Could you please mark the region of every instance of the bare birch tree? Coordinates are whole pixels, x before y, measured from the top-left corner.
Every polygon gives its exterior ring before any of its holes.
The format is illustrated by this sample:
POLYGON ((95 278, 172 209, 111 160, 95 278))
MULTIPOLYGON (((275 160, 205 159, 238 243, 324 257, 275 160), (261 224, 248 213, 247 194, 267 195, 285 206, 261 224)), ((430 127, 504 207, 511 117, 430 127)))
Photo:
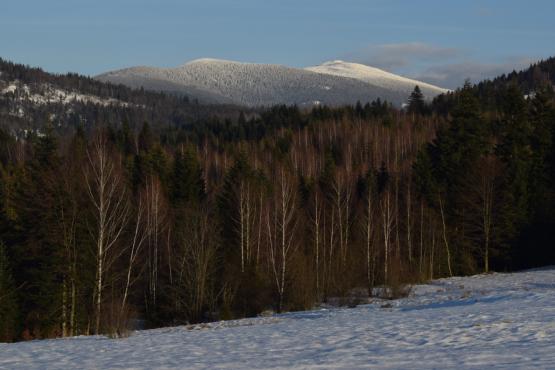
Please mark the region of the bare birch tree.
POLYGON ((313 210, 311 219, 313 236, 314 248, 314 262, 316 277, 316 295, 317 299, 320 299, 321 295, 320 279, 321 281, 320 272, 321 258, 320 254, 322 238, 321 232, 322 224, 322 208, 323 208, 321 196, 319 189, 315 189, 314 193, 313 202, 313 210))
POLYGON ((269 260, 276 286, 279 298, 278 307, 278 311, 283 310, 283 300, 285 289, 288 262, 297 246, 297 242, 295 239, 295 231, 297 222, 296 215, 296 190, 284 168, 280 168, 278 172, 277 186, 272 197, 268 210, 266 219, 268 235, 269 255, 269 260))
POLYGON ((372 296, 372 289, 375 281, 375 262, 376 254, 373 247, 374 221, 374 192, 372 184, 368 184, 368 187, 366 197, 366 204, 364 232, 366 243, 366 272, 367 282, 368 296, 372 296))
POLYGON ((480 246, 479 248, 483 265, 484 272, 489 272, 489 267, 490 251, 493 229, 495 221, 495 208, 494 210, 496 184, 499 166, 496 159, 492 154, 483 158, 476 166, 476 172, 466 178, 465 187, 467 190, 463 195, 463 199, 469 214, 467 218, 468 235, 472 241, 480 246))
MULTIPOLYGON (((147 179, 144 189, 142 191, 142 205, 145 209, 144 215, 145 221, 145 228, 149 231, 146 233, 147 255, 148 281, 148 294, 147 309, 155 309, 157 302, 158 282, 159 266, 161 262, 161 258, 162 250, 161 245, 164 234, 167 230, 167 207, 160 181, 155 176, 151 175, 147 179)), ((168 254, 167 259, 171 258, 168 254)), ((169 233, 166 237, 168 239, 169 233)))
POLYGON ((218 247, 217 231, 210 215, 206 209, 202 208, 200 210, 194 209, 187 211, 187 221, 179 242, 181 246, 178 258, 179 304, 185 311, 188 317, 194 320, 200 320, 205 308, 209 308, 213 300, 212 283, 215 270, 218 247))
POLYGON ((125 280, 120 307, 117 318, 116 329, 118 336, 125 328, 123 327, 124 323, 129 293, 131 287, 137 280, 140 276, 140 272, 135 274, 135 268, 137 261, 145 242, 152 231, 149 226, 145 221, 146 215, 146 208, 144 196, 139 196, 136 212, 133 224, 131 243, 126 248, 128 251, 128 257, 127 270, 125 273, 125 280))
POLYGON ((93 206, 94 214, 94 225, 91 231, 96 246, 95 257, 96 272, 94 298, 95 312, 95 333, 100 333, 103 296, 104 289, 107 284, 105 280, 106 272, 118 257, 118 253, 114 253, 114 249, 127 223, 129 214, 129 206, 124 182, 116 160, 113 159, 115 155, 110 149, 104 134, 98 133, 87 152, 89 165, 86 171, 86 182, 89 198, 93 206))
POLYGON ((389 262, 389 258, 391 251, 391 242, 393 227, 395 216, 391 200, 391 194, 388 188, 382 194, 380 201, 380 207, 382 222, 383 243, 384 249, 384 263, 383 267, 384 273, 384 282, 387 284, 389 280, 388 270, 390 261, 389 262))

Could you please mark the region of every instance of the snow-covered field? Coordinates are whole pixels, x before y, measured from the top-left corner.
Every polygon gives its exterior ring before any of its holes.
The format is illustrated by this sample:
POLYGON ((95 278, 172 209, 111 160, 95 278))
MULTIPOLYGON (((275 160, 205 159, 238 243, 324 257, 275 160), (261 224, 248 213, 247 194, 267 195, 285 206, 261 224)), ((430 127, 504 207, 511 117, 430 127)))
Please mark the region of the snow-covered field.
POLYGON ((0 344, 0 369, 262 369, 266 368, 325 369, 389 368, 428 369, 492 368, 555 369, 555 267, 512 274, 495 274, 437 280, 429 284, 416 287, 409 298, 389 302, 377 301, 351 309, 345 308, 326 309, 186 327, 177 327, 135 332, 129 338, 112 340, 104 337, 84 337, 5 344, 0 344))

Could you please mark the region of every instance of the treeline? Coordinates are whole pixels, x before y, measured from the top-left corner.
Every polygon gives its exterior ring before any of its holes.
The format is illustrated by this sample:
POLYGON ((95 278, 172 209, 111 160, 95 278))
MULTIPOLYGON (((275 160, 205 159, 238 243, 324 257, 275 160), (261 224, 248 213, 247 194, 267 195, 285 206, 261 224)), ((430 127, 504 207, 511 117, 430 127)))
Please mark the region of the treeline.
MULTIPOLYGON (((472 87, 472 91, 478 99, 483 110, 490 111, 496 111, 503 105, 504 93, 508 86, 516 86, 524 95, 533 97, 537 91, 550 90, 555 86, 555 56, 547 59, 533 64, 528 68, 521 71, 513 71, 510 73, 499 76, 491 80, 485 80, 478 83, 472 87)), ((437 96, 433 101, 430 108, 438 114, 446 115, 450 113, 454 107, 457 101, 457 94, 448 93, 437 96)))
POLYGON ((4 132, 0 132, 0 236, 0 339, 12 340, 99 333, 122 335, 139 320, 149 327, 256 315, 269 308, 279 311, 306 309, 316 304, 349 296, 357 289, 392 297, 402 293, 402 284, 446 276, 541 265, 555 262, 552 243, 555 227, 555 118, 552 90, 539 91, 527 101, 516 86, 501 89, 503 104, 492 110, 482 104, 472 86, 466 86, 451 96, 455 104, 445 117, 423 103, 416 91, 406 112, 398 111, 383 102, 332 109, 324 106, 305 113, 294 107, 276 107, 251 118, 241 113, 234 119, 206 121, 206 126, 156 127, 145 123, 136 128, 124 122, 100 122, 97 127, 59 133, 52 128, 20 140, 4 132))

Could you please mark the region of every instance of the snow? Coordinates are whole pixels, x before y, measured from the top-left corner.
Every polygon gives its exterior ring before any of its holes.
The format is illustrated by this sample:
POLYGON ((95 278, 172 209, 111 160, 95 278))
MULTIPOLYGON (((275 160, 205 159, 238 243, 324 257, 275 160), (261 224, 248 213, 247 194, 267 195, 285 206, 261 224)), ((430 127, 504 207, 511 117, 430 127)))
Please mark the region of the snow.
MULTIPOLYGON (((207 58, 201 58, 195 59, 185 63, 183 66, 199 64, 215 64, 213 63, 220 64, 231 64, 229 63, 236 64, 247 64, 247 63, 243 63, 230 60, 222 59, 211 58, 205 57, 207 58)), ((248 63, 250 64, 255 64, 253 63, 248 63)))
POLYGON ((5 95, 10 93, 14 93, 19 90, 20 94, 17 96, 19 100, 27 100, 38 105, 42 105, 52 103, 60 103, 66 105, 76 102, 98 104, 104 106, 114 105, 127 106, 130 104, 111 98, 100 98, 94 95, 82 94, 77 92, 60 89, 48 84, 35 85, 32 90, 31 87, 16 80, 10 82, 8 86, 0 91, 0 95, 5 95))
POLYGON ((493 274, 437 280, 425 285, 416 286, 410 297, 394 301, 375 300, 355 308, 328 308, 248 319, 142 331, 138 331, 124 339, 110 339, 99 336, 0 344, 0 369, 272 369, 315 368, 354 369, 364 368, 456 369, 469 368, 554 369, 555 360, 555 267, 509 274, 493 274))
POLYGON ((387 89, 406 92, 406 94, 410 94, 416 85, 420 86, 422 92, 426 98, 430 99, 440 94, 450 91, 445 89, 426 83, 387 72, 377 68, 361 64, 338 60, 334 61, 326 62, 319 66, 309 67, 304 69, 319 73, 352 78, 373 84, 387 89))
POLYGON ((0 92, 2 94, 14 93, 17 89, 17 86, 15 84, 11 84, 8 86, 0 92))
POLYGON ((127 106, 129 103, 118 101, 120 100, 110 98, 108 99, 103 99, 93 95, 80 94, 80 93, 62 90, 57 88, 48 88, 46 94, 29 94, 28 99, 37 104, 56 103, 61 103, 65 105, 75 102, 89 103, 103 105, 101 106, 116 105, 127 106))
POLYGON ((447 90, 417 81, 411 80, 369 67, 341 62, 344 68, 339 69, 339 64, 326 63, 322 66, 303 69, 274 64, 246 63, 208 58, 203 58, 191 61, 175 68, 135 67, 105 73, 95 77, 100 80, 153 90, 159 90, 184 93, 205 102, 232 103, 251 106, 283 104, 291 104, 305 105, 317 100, 329 105, 354 104, 358 100, 365 102, 381 98, 399 105, 407 100, 416 84, 423 86, 424 95, 431 98, 447 90))

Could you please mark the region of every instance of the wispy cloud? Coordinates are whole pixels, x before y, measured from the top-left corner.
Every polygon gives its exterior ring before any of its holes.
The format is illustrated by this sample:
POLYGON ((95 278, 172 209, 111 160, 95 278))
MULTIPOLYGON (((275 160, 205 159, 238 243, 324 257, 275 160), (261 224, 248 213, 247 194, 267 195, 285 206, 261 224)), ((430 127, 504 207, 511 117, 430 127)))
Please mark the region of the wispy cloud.
POLYGON ((537 60, 532 58, 524 57, 511 57, 496 63, 484 63, 470 60, 458 62, 450 64, 440 64, 431 66, 420 73, 412 76, 417 79, 444 87, 450 88, 454 88, 462 86, 465 80, 469 79, 472 83, 476 83, 486 79, 491 79, 503 74, 509 73, 515 70, 521 70, 526 68, 537 60))
POLYGON ((478 82, 486 79, 490 79, 505 73, 526 68, 538 59, 521 56, 506 57, 496 61, 488 62, 477 60, 470 51, 466 50, 429 44, 421 42, 410 42, 408 43, 399 43, 372 45, 345 55, 346 59, 352 61, 380 68, 440 86, 453 89, 459 87, 468 79, 472 82, 478 82))

